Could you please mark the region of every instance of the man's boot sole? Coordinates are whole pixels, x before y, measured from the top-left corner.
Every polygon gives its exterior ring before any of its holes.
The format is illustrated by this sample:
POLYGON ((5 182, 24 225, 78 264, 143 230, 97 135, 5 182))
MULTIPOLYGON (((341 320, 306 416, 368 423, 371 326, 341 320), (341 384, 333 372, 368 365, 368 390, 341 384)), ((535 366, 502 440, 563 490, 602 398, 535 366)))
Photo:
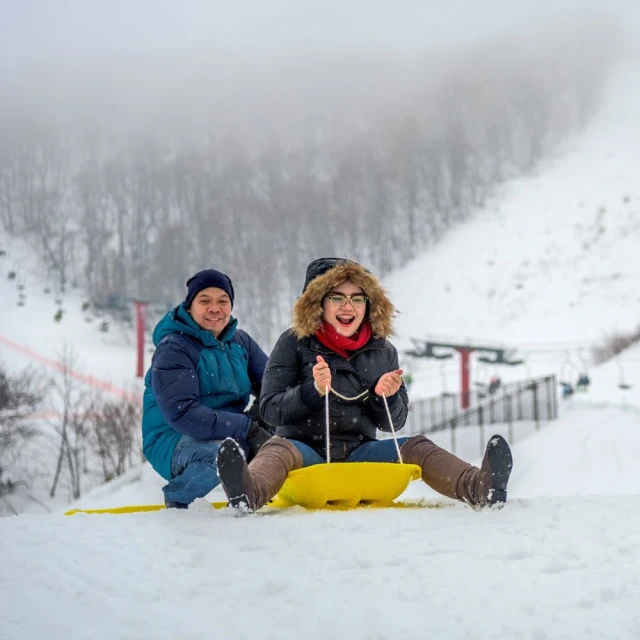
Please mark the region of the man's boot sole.
POLYGON ((488 460, 492 473, 492 485, 488 495, 488 505, 496 505, 505 503, 507 499, 507 486, 513 465, 513 461, 510 448, 506 440, 501 435, 493 435, 490 440, 487 447, 488 460))
POLYGON ((227 438, 223 442, 219 449, 217 457, 217 468, 219 477, 224 490, 229 502, 229 506, 235 508, 239 513, 246 514, 254 512, 247 495, 244 480, 244 470, 246 463, 244 456, 238 445, 233 439, 227 438))

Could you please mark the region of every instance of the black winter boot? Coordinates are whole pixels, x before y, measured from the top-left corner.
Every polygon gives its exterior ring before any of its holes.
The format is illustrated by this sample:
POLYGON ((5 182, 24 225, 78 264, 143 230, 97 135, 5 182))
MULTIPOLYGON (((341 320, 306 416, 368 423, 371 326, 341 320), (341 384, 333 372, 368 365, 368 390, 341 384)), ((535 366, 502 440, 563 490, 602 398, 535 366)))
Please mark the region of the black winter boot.
POLYGON ((503 505, 507 499, 507 486, 513 465, 511 450, 505 439, 499 435, 493 435, 487 444, 477 481, 476 495, 477 503, 481 506, 503 505))
POLYGON ((217 455, 217 469, 220 480, 231 507, 244 514, 253 513, 256 509, 255 486, 249 472, 247 463, 238 443, 230 437, 222 442, 217 455))
POLYGON ((184 503, 168 500, 165 496, 165 507, 168 509, 188 509, 189 505, 184 503))

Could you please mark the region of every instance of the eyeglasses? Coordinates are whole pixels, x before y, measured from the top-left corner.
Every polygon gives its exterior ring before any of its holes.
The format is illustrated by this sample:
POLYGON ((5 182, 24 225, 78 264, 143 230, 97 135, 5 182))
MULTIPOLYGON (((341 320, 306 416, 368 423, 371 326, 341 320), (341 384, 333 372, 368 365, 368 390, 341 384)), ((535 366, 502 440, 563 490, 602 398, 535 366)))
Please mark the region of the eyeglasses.
POLYGON ((331 294, 326 296, 325 296, 330 302, 333 307, 338 308, 343 307, 348 302, 355 308, 363 307, 367 302, 369 300, 367 296, 363 294, 346 295, 340 294, 331 294))

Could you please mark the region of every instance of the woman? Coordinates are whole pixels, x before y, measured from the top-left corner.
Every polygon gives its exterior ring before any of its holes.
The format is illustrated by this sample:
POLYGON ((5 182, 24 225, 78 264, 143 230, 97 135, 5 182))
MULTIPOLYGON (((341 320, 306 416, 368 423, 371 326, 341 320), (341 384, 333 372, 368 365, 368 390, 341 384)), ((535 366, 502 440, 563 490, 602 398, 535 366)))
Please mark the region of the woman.
MULTIPOLYGON (((376 430, 390 431, 384 397, 396 431, 404 425, 408 411, 408 398, 398 365, 397 351, 387 339, 393 332, 392 320, 394 308, 378 280, 363 267, 355 262, 333 258, 322 258, 308 266, 303 292, 294 305, 292 328, 281 336, 267 362, 260 400, 260 407, 265 420, 276 427, 276 437, 268 441, 248 466, 234 440, 224 440, 218 455, 218 466, 222 484, 231 505, 244 511, 258 510, 278 492, 290 471, 325 461, 326 451, 325 395, 329 392, 330 456, 333 462, 398 462, 394 440, 376 440, 376 430)), ((440 493, 472 505, 483 506, 506 501, 506 488, 512 465, 511 451, 502 436, 495 436, 489 441, 480 470, 470 465, 439 447, 422 435, 398 439, 404 462, 420 465, 424 482, 440 493)))
POLYGON ((237 328, 237 321, 231 314, 234 301, 234 289, 228 276, 211 268, 196 274, 187 281, 187 295, 183 302, 165 315, 155 328, 153 338, 156 349, 145 382, 142 426, 144 455, 158 473, 169 482, 163 489, 167 508, 186 508, 194 499, 204 496, 219 484, 215 459, 220 445, 226 437, 235 438, 242 446, 244 451, 252 457, 271 435, 258 425, 257 411, 245 412, 251 394, 259 398, 267 356, 247 333, 237 328))

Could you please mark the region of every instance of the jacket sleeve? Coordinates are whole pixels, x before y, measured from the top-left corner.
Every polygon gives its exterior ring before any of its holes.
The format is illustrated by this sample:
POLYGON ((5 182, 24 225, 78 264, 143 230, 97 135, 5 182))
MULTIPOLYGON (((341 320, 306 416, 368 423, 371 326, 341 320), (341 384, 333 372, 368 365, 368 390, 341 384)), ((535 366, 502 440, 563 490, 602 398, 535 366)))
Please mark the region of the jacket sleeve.
POLYGON ((246 334, 245 347, 248 353, 248 372, 252 388, 252 393, 256 399, 260 397, 264 373, 268 358, 266 354, 252 337, 246 334))
POLYGON ((313 381, 301 383, 302 374, 301 367, 305 366, 299 357, 296 338, 289 332, 285 332, 279 339, 269 357, 264 375, 260 400, 260 408, 264 421, 273 426, 283 426, 297 423, 309 417, 322 408, 323 404, 323 399, 315 389, 313 381))
POLYGON ((268 358, 266 354, 251 336, 245 332, 238 332, 243 346, 247 352, 248 358, 248 373, 251 383, 251 392, 254 400, 249 408, 245 413, 254 421, 258 422, 263 427, 268 429, 271 427, 263 420, 259 406, 259 400, 261 391, 264 372, 268 358))
MULTIPOLYGON (((407 419, 409 402, 407 390, 403 382, 398 392, 387 399, 387 403, 395 431, 399 431, 404 426, 407 419)), ((370 392, 369 400, 365 404, 367 413, 376 422, 378 429, 384 432, 391 432, 391 427, 389 424, 389 419, 384 404, 384 399, 376 394, 374 385, 370 392)), ((392 355, 388 371, 399 370, 399 365, 397 351, 395 347, 388 342, 386 347, 392 350, 392 355)))
POLYGON ((195 364, 189 354, 186 346, 175 340, 168 340, 159 345, 153 359, 151 375, 151 386, 161 413, 170 426, 180 433, 201 440, 216 440, 230 437, 239 440, 245 439, 252 420, 243 414, 208 408, 200 404, 198 375, 195 364))

